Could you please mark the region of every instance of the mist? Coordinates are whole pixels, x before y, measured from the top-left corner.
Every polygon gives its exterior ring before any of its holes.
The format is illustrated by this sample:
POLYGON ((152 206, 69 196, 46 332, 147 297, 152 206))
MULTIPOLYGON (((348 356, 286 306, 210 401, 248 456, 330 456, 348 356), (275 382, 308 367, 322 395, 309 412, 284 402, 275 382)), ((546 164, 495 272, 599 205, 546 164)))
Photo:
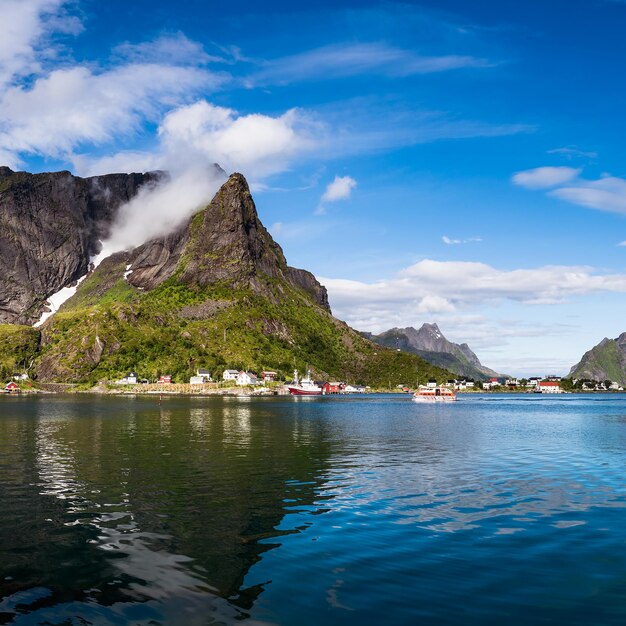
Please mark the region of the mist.
POLYGON ((174 231, 196 212, 208 204, 226 179, 225 173, 216 166, 205 166, 189 167, 179 171, 168 172, 154 185, 146 185, 128 202, 120 207, 109 237, 103 241, 101 251, 92 261, 95 268, 105 258, 116 252, 132 249, 156 237, 163 236, 174 231))

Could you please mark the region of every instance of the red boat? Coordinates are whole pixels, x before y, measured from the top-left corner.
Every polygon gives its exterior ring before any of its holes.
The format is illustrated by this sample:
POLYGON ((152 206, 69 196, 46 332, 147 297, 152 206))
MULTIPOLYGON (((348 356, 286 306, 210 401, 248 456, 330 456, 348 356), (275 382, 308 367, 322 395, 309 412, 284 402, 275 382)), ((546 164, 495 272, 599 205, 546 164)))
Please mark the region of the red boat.
POLYGON ((285 385, 291 395, 300 395, 311 396, 322 395, 322 388, 317 385, 310 377, 310 370, 307 371, 307 375, 301 380, 299 379, 297 370, 294 370, 294 379, 293 383, 285 385))

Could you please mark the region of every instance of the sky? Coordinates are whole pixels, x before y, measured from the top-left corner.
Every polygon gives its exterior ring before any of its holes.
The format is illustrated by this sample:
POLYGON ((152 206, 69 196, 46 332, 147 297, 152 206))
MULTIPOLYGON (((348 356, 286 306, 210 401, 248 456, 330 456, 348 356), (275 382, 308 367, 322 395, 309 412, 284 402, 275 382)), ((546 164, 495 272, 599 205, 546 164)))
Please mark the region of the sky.
POLYGON ((515 375, 565 374, 595 343, 626 331, 626 144, 624 64, 626 60, 626 2, 621 0, 477 1, 446 0, 400 3, 322 1, 318 3, 185 1, 0 0, 0 164, 33 172, 68 169, 80 176, 159 169, 181 172, 179 189, 214 162, 248 177, 261 219, 284 250, 289 264, 311 270, 328 289, 332 311, 356 329, 375 332, 435 321, 449 340, 468 343, 486 366, 515 375))

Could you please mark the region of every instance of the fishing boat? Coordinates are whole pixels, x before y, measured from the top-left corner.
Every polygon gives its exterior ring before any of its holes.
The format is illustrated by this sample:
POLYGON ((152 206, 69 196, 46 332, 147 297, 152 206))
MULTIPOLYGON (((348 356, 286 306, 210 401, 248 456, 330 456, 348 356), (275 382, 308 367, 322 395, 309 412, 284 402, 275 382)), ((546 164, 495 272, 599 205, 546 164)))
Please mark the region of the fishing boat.
POLYGON ((322 388, 320 387, 311 379, 310 370, 307 370, 306 376, 300 380, 298 375, 298 371, 294 369, 294 379, 293 383, 285 385, 291 395, 300 395, 311 396, 322 395, 322 388))
POLYGON ((414 394, 412 400, 419 403, 433 403, 457 401, 457 395, 454 390, 446 387, 434 385, 420 385, 414 394))

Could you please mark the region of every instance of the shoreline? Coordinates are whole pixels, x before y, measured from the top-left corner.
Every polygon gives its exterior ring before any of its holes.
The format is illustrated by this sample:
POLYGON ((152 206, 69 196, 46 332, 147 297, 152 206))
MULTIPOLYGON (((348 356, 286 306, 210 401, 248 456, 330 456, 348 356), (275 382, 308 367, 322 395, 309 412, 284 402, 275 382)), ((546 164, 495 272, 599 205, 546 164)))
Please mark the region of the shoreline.
MULTIPOLYGON (((204 397, 290 397, 289 393, 282 385, 272 387, 266 392, 258 392, 258 388, 230 386, 226 387, 220 387, 220 383, 206 383, 202 385, 192 385, 188 383, 121 385, 99 385, 89 388, 83 388, 79 384, 65 383, 38 383, 20 388, 19 392, 0 392, 0 396, 49 395, 68 394, 72 395, 121 396, 181 396, 204 397)), ((480 394, 491 395, 531 395, 554 396, 578 394, 613 394, 626 393, 614 390, 574 390, 551 394, 538 394, 529 390, 505 389, 503 390, 469 390, 457 391, 458 396, 468 396, 480 394)), ((326 394, 330 396, 363 396, 377 394, 411 396, 413 392, 403 392, 396 389, 380 389, 374 388, 364 393, 344 393, 326 394)))

